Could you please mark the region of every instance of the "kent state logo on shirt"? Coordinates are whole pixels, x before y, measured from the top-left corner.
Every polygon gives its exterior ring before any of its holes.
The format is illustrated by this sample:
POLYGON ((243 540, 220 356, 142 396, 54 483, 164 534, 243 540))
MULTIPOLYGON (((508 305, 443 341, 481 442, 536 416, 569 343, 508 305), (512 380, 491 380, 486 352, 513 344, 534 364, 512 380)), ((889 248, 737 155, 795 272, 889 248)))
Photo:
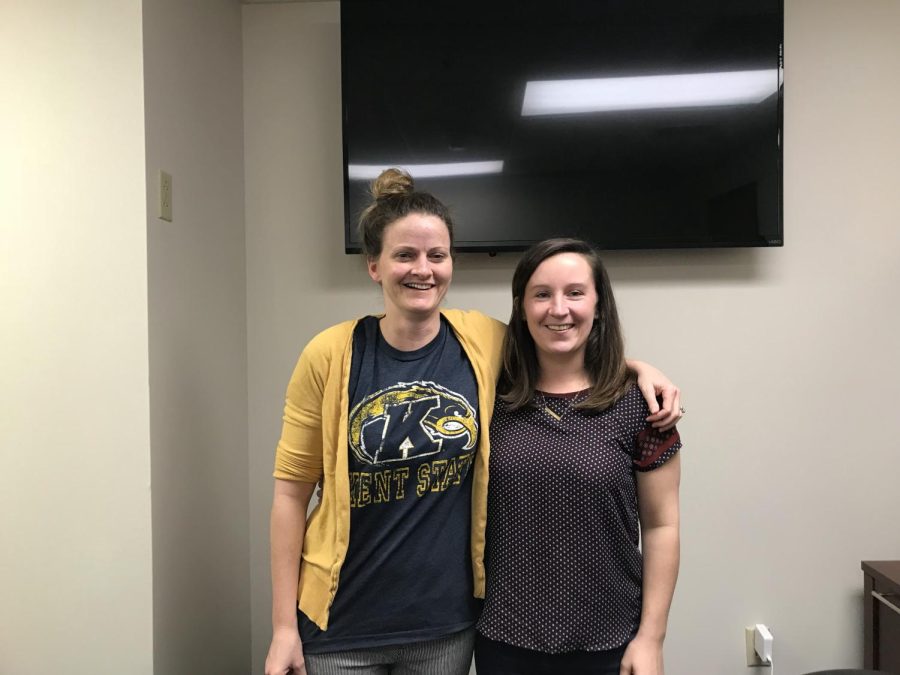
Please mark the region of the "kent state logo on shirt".
POLYGON ((366 398, 351 411, 348 432, 351 450, 360 461, 367 464, 381 464, 402 462, 439 454, 443 451, 454 454, 474 448, 477 440, 478 426, 473 408, 464 397, 432 382, 412 382, 393 385, 366 398))

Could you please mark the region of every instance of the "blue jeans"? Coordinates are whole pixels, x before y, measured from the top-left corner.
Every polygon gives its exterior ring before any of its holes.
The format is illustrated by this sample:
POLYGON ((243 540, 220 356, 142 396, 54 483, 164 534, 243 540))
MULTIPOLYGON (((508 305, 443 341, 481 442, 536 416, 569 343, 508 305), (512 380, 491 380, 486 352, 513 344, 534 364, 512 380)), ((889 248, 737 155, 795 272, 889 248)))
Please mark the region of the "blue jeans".
POLYGON ((624 646, 616 649, 596 652, 579 651, 556 654, 551 654, 510 645, 502 642, 494 641, 477 634, 475 640, 475 662, 477 675, 619 675, 621 662, 625 650, 624 646))
POLYGON ((443 638, 400 645, 304 655, 308 675, 467 675, 471 664, 475 631, 471 628, 443 638))

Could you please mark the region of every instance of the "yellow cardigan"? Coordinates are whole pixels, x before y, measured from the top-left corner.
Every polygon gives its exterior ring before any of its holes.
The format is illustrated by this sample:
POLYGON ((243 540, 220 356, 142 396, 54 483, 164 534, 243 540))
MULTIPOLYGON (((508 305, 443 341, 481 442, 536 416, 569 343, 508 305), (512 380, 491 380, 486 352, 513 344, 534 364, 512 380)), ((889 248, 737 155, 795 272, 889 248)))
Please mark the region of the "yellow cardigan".
MULTIPOLYGON (((298 598, 299 608, 323 630, 327 630, 330 607, 337 591, 341 568, 347 552, 350 533, 350 492, 347 448, 348 394, 354 320, 335 325, 313 338, 300 355, 287 389, 282 434, 276 450, 274 477, 281 479, 319 483, 319 503, 308 519, 302 554, 298 598)), ((474 467, 472 497, 471 552, 475 597, 484 597, 485 575, 483 562, 486 524, 490 417, 494 406, 495 386, 499 371, 504 324, 479 312, 450 309, 442 311, 460 342, 473 368, 478 387, 480 431, 474 467)))

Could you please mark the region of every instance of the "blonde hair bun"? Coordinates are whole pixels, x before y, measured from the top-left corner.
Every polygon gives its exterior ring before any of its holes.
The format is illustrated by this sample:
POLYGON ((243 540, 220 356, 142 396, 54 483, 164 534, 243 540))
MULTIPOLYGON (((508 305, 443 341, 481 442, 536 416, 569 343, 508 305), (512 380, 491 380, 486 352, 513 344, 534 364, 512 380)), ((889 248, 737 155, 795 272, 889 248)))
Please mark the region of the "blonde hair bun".
POLYGON ((388 168, 380 173, 378 177, 371 183, 370 190, 373 198, 377 200, 397 195, 407 195, 414 192, 414 182, 410 174, 401 169, 395 168, 388 168))

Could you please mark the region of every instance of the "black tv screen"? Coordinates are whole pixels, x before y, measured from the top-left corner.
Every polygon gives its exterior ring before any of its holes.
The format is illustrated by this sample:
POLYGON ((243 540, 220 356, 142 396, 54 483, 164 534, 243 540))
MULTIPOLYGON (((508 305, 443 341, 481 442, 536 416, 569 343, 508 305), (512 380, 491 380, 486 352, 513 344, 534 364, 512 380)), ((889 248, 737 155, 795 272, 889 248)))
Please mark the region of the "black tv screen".
POLYGON ((368 184, 381 169, 394 165, 409 169, 419 189, 430 191, 452 208, 458 250, 489 251, 519 250, 550 236, 579 236, 607 249, 782 246, 782 67, 783 11, 781 0, 562 0, 556 1, 341 0, 341 37, 346 251, 359 252, 356 219, 369 201, 368 184))

